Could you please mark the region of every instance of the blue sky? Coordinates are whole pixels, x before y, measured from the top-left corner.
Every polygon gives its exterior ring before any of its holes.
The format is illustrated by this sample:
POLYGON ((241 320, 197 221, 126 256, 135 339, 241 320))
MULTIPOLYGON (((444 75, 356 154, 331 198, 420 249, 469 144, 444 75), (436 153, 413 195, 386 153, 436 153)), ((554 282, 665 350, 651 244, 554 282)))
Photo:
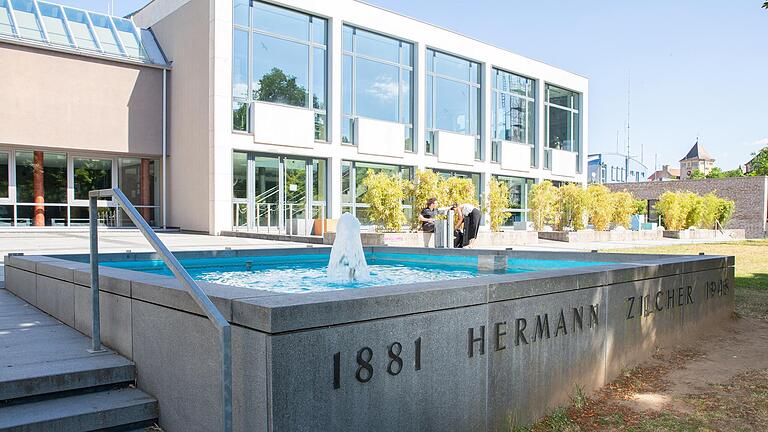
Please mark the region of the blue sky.
MULTIPOLYGON (((617 130, 621 147, 625 147, 627 111, 627 79, 631 72, 631 153, 639 155, 642 142, 646 165, 653 169, 655 154, 660 167, 663 163, 676 164, 699 136, 701 144, 717 159, 716 165, 729 169, 748 161, 750 153, 768 144, 768 11, 759 8, 764 0, 648 0, 640 2, 609 0, 471 0, 367 0, 374 4, 481 40, 588 77, 590 81, 590 152, 615 151, 617 130)), ((62 3, 106 12, 107 0, 58 0, 62 3)), ((115 0, 115 13, 122 16, 142 6, 146 1, 115 0)))

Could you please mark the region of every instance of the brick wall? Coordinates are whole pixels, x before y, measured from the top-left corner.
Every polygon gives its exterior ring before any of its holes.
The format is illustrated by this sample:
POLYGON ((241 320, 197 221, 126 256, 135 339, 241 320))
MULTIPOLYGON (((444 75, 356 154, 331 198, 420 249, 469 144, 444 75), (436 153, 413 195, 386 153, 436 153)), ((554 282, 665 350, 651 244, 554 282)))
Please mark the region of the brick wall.
POLYGON ((746 177, 715 179, 690 180, 655 182, 606 184, 613 191, 629 191, 638 199, 657 199, 663 193, 667 191, 691 191, 702 195, 713 191, 719 196, 735 201, 735 211, 731 220, 727 224, 725 228, 744 229, 746 234, 747 238, 762 238, 766 236, 766 221, 768 217, 768 177, 764 176, 757 177, 746 177))

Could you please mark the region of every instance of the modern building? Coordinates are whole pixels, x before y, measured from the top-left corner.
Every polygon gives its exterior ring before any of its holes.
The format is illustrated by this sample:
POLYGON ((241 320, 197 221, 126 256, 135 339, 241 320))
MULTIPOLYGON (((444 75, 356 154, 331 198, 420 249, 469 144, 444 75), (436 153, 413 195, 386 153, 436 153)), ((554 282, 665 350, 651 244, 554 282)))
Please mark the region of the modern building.
MULTIPOLYGON (((88 190, 119 185, 153 225, 162 225, 163 129, 164 78, 169 67, 150 31, 137 29, 131 20, 33 0, 0 0, 0 106, 0 226, 70 226, 88 224, 88 190)), ((101 217, 106 223, 119 224, 122 218, 104 201, 101 217)))
POLYGON ((683 180, 688 179, 694 171, 698 170, 705 175, 709 173, 714 166, 715 159, 711 157, 707 151, 700 145, 698 139, 694 145, 689 151, 684 158, 680 160, 680 179, 683 180))
POLYGON ((622 182, 642 182, 646 180, 647 167, 640 161, 633 157, 618 153, 598 153, 588 155, 588 170, 587 181, 590 183, 597 183, 601 184, 622 182))
POLYGON ((680 180, 680 172, 679 168, 672 168, 668 165, 663 165, 661 170, 657 170, 652 174, 648 178, 649 181, 661 181, 680 180))
MULTIPOLYGON (((12 98, 0 106, 0 143, 7 160, 6 223, 14 225, 73 225, 84 222, 84 194, 91 188, 117 186, 136 192, 128 197, 149 210, 151 223, 216 234, 234 229, 290 230, 349 211, 366 221, 362 181, 369 171, 386 171, 410 178, 419 169, 432 169, 442 175, 472 178, 480 202, 491 178, 498 178, 510 184, 515 221, 525 219, 527 188, 540 180, 587 183, 588 82, 585 78, 423 22, 354 0, 319 2, 307 0, 256 1, 154 0, 126 19, 27 0, 0 0, 0 73, 5 76, 0 89, 12 98)), ((123 217, 104 201, 104 222, 120 223, 123 217)))

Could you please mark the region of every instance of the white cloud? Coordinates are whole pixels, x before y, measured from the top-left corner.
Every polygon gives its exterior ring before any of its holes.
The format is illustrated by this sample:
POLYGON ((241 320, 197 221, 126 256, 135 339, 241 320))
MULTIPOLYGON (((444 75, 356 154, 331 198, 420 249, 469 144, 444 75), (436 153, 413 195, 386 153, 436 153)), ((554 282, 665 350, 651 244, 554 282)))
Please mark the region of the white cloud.
POLYGON ((767 146, 768 146, 768 137, 767 137, 760 139, 753 142, 752 145, 761 148, 767 146))
POLYGON ((374 97, 383 101, 388 102, 397 99, 399 87, 397 82, 394 81, 391 77, 384 75, 378 75, 373 84, 365 90, 365 92, 374 97))

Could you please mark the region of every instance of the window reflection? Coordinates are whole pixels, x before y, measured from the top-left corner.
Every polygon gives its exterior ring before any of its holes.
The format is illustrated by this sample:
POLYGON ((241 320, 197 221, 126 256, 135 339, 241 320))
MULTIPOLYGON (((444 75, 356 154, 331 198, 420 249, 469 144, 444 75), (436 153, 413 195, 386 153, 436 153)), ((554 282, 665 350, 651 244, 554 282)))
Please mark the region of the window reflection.
POLYGON ((427 53, 426 100, 426 154, 435 154, 433 142, 434 131, 440 130, 468 135, 475 137, 475 159, 482 160, 484 156, 480 136, 481 107, 480 84, 480 67, 478 63, 429 49, 427 53))
POLYGON ((343 53, 342 98, 344 116, 342 130, 342 143, 354 143, 352 121, 357 116, 405 124, 404 144, 406 151, 414 151, 413 141, 412 110, 413 99, 411 85, 413 64, 411 43, 409 43, 349 26, 343 26, 343 53))

